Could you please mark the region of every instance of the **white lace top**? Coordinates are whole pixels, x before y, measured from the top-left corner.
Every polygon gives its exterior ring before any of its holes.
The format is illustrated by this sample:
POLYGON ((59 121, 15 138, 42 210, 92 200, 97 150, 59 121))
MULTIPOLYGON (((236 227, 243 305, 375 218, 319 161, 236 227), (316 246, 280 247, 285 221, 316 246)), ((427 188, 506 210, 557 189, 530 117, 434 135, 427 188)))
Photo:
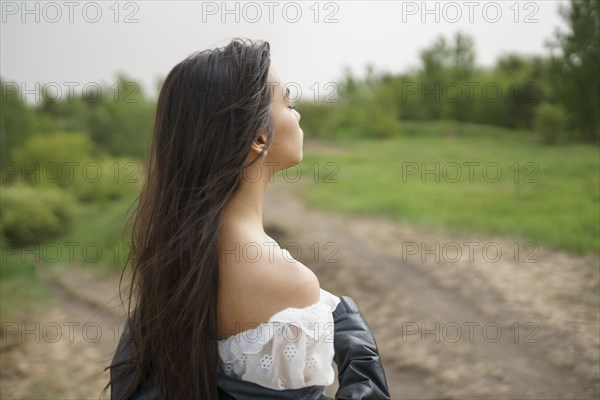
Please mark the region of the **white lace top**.
POLYGON ((275 390, 294 389, 315 385, 328 386, 334 382, 335 374, 332 365, 334 354, 333 334, 334 336, 333 312, 340 301, 338 297, 320 288, 320 298, 318 302, 305 308, 287 308, 276 313, 267 322, 218 342, 221 368, 226 375, 255 383, 275 390))

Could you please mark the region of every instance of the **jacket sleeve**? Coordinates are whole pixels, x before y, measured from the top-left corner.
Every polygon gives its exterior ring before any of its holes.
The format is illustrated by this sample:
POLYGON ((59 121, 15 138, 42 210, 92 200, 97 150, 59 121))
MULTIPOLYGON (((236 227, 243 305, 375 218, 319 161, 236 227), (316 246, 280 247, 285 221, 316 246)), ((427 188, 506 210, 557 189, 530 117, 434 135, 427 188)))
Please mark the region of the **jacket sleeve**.
MULTIPOLYGON (((124 376, 121 380, 117 380, 117 374, 119 369, 124 367, 116 367, 117 364, 132 358, 135 350, 131 338, 128 324, 126 324, 113 358, 110 370, 110 374, 114 381, 111 386, 111 399, 115 400, 119 400, 123 399, 123 394, 125 390, 132 378, 131 374, 124 376)), ((158 394, 155 387, 153 378, 149 377, 130 400, 154 400, 158 399, 158 394)))
POLYGON ((335 353, 334 360, 338 368, 338 378, 339 386, 334 399, 346 400, 365 399, 382 400, 391 399, 384 371, 378 351, 375 339, 369 327, 363 318, 355 302, 349 296, 340 296, 341 301, 334 312, 334 341, 335 353))

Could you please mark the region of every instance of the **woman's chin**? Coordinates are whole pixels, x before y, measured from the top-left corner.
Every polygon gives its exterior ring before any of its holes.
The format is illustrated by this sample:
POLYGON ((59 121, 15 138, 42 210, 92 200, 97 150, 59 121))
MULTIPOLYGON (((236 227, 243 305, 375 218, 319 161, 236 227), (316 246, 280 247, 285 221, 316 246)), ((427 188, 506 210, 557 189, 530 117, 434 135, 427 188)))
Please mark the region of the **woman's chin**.
POLYGON ((290 157, 287 163, 285 164, 289 167, 290 166, 295 166, 299 164, 303 159, 303 151, 301 148, 298 153, 293 157, 290 157))

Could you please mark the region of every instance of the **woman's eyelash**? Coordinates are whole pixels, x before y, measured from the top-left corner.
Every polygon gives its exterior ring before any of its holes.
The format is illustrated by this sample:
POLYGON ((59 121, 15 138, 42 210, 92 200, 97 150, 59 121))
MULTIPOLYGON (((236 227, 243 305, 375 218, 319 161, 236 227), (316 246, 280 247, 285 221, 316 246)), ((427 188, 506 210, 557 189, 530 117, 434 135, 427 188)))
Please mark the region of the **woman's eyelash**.
POLYGON ((287 107, 291 109, 296 109, 295 105, 293 104, 287 107))

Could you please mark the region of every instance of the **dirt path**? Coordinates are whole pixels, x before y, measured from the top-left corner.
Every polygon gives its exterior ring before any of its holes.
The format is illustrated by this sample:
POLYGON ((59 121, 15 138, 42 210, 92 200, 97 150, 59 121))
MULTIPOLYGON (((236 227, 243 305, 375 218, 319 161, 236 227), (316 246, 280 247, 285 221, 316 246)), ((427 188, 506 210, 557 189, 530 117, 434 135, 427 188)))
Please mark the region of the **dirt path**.
POLYGON ((98 275, 88 270, 69 268, 61 268, 52 274, 42 270, 39 274, 51 291, 53 297, 44 312, 34 312, 18 323, 16 334, 3 330, 1 351, 2 365, 0 399, 44 399, 48 398, 71 399, 89 399, 110 398, 101 393, 108 380, 108 373, 103 370, 110 362, 123 325, 119 308, 114 306, 117 300, 116 292, 117 278, 113 276, 98 275), (26 328, 29 333, 23 337, 26 328))
POLYGON ((538 250, 536 263, 522 255, 517 258, 507 251, 512 244, 496 238, 459 238, 442 231, 420 230, 380 218, 327 213, 305 207, 298 199, 298 191, 303 183, 292 183, 279 180, 270 187, 265 206, 265 222, 273 231, 279 243, 316 272, 324 288, 340 295, 349 295, 356 300, 377 339, 394 399, 472 398, 557 399, 561 398, 582 399, 599 397, 598 376, 598 259, 581 259, 538 250), (461 259, 441 250, 445 244, 470 242, 489 244, 488 248, 501 248, 507 256, 498 259, 490 253, 470 256, 467 250, 461 259), (427 248, 408 257, 420 243, 427 243, 427 248), (441 251, 424 252, 435 248, 434 243, 438 243, 441 251), (316 246, 322 250, 317 258, 316 246))
MULTIPOLYGON (((482 236, 460 237, 444 231, 420 229, 381 218, 329 213, 307 208, 299 199, 300 186, 311 182, 290 183, 279 180, 270 186, 265 202, 265 225, 270 234, 295 257, 315 271, 323 288, 335 294, 351 296, 357 303, 377 340, 393 399, 596 399, 600 396, 599 377, 600 344, 598 259, 577 257, 539 249, 533 254, 524 250, 516 256, 512 241, 482 236), (456 258, 449 244, 478 242, 477 250, 471 255, 466 249, 456 258), (480 251, 487 243, 492 250, 500 248, 505 256, 496 259, 480 251)), ((19 335, 3 335, 0 398, 53 398, 98 399, 108 376, 102 371, 112 356, 122 325, 121 311, 117 294, 118 276, 99 275, 92 270, 70 268, 42 275, 56 297, 46 312, 29 315, 26 322, 30 328, 38 321, 41 327, 23 342, 19 335), (58 324, 63 336, 55 342, 52 329, 58 324), (68 326, 74 327, 70 336, 68 326)), ((333 397, 337 385, 333 385, 326 391, 333 397)))

